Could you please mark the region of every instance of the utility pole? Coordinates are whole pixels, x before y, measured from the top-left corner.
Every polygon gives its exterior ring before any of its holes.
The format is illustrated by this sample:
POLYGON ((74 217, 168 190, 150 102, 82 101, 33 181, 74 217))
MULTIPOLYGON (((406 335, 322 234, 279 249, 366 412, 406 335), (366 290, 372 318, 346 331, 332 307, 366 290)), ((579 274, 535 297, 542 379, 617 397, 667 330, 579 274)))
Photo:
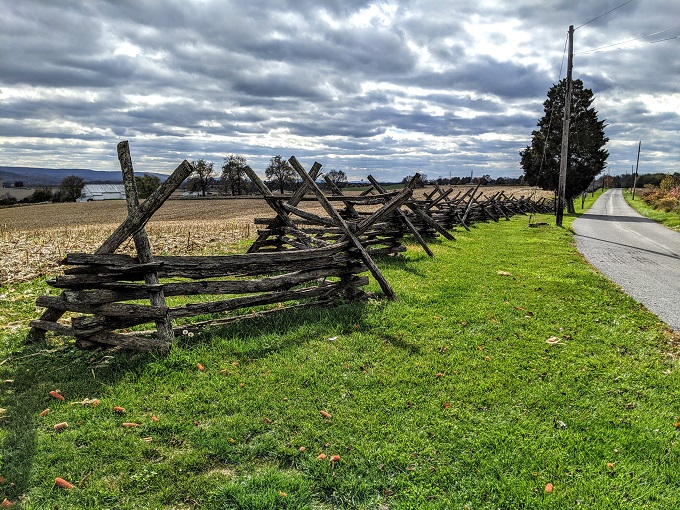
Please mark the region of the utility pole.
POLYGON ((641 142, 640 140, 638 148, 637 159, 635 168, 634 179, 632 194, 632 198, 634 201, 635 197, 636 183, 638 175, 638 170, 640 154, 641 146, 641 142))
POLYGON ((560 169, 558 189, 558 197, 556 211, 556 225, 562 227, 565 202, 566 177, 568 164, 568 150, 572 88, 573 50, 573 40, 574 28, 571 24, 569 27, 568 46, 568 59, 566 92, 564 109, 563 126, 562 141, 560 161, 560 169))

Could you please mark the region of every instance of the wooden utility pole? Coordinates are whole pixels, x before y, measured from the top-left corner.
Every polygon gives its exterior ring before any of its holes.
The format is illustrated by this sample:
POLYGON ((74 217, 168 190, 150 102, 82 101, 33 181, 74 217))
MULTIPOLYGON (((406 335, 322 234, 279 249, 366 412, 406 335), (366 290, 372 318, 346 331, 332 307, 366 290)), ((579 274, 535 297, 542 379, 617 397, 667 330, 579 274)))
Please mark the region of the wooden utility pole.
POLYGON ((567 78, 564 111, 561 153, 560 160, 560 169, 558 189, 558 195, 556 211, 556 226, 562 226, 565 202, 566 177, 568 165, 568 150, 572 88, 573 50, 573 41, 574 27, 570 24, 568 39, 568 57, 567 78))
POLYGON ((635 168, 634 179, 632 194, 632 197, 633 201, 635 199, 635 195, 636 185, 638 174, 638 170, 640 154, 641 146, 641 142, 640 140, 638 148, 637 159, 635 168))

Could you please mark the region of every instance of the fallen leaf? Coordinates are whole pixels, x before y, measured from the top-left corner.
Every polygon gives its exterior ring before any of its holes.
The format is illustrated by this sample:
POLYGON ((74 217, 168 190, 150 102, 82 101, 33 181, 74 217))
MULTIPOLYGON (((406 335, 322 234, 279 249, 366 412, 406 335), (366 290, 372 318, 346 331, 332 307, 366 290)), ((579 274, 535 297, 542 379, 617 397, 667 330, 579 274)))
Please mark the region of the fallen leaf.
POLYGON ((228 441, 233 444, 237 442, 236 441, 235 439, 230 437, 229 439, 228 437, 228 441))
POLYGON ((546 340, 546 343, 553 345, 558 344, 560 341, 559 337, 553 336, 546 340))
POLYGON ((512 274, 511 273, 506 271, 498 270, 497 273, 498 275, 505 276, 512 276, 512 274))
POLYGON ((13 505, 11 501, 5 498, 0 505, 0 506, 5 507, 9 507, 13 505))
POLYGON ((613 469, 614 467, 615 466, 613 462, 608 462, 607 461, 606 466, 609 469, 613 469))
POLYGON ((445 402, 444 404, 444 408, 447 409, 448 409, 452 406, 451 405, 449 402, 445 402))
POLYGON ((490 362, 491 360, 490 356, 486 356, 485 359, 487 362, 490 362))
POLYGON ((279 491, 279 496, 286 499, 287 495, 285 492, 281 491, 279 491))
POLYGON ((196 365, 198 370, 200 371, 204 371, 205 369, 204 365, 200 364, 202 363, 197 363, 196 365))
POLYGON ((58 400, 64 401, 65 399, 61 394, 59 390, 53 390, 49 392, 49 395, 58 400))
POLYGON ((299 449, 300 452, 303 452, 307 449, 303 446, 300 446, 299 449))
POLYGON ((675 422, 674 425, 675 428, 680 428, 680 420, 679 420, 675 422))
POLYGON ((547 483, 545 486, 545 492, 548 493, 552 493, 554 487, 552 483, 547 483))
POLYGON ((439 372, 436 375, 437 378, 439 378, 443 377, 443 373, 439 372))
POLYGON ((264 417, 263 420, 266 424, 270 424, 274 422, 273 421, 267 417, 264 417))
POLYGON ((330 462, 332 463, 340 461, 341 458, 340 455, 335 454, 337 455, 332 455, 330 458, 330 462))
POLYGON ((321 416, 325 418, 326 419, 331 419, 332 417, 332 415, 326 411, 324 410, 320 410, 319 412, 321 416))
POLYGON ((47 408, 40 413, 39 412, 39 416, 42 417, 46 416, 50 411, 50 410, 51 409, 47 408))
POLYGON ((327 456, 326 455, 325 453, 320 453, 317 457, 318 460, 325 460, 327 456))
POLYGON ((126 428, 133 428, 141 426, 137 423, 129 422, 125 422, 121 424, 123 425, 122 426, 126 428))
POLYGON ((160 420, 154 415, 152 415, 151 419, 153 422, 157 422, 160 420))
POLYGON ((114 406, 113 409, 113 411, 118 413, 123 414, 125 413, 125 408, 118 406, 114 406))
POLYGON ((62 422, 54 425, 54 429, 55 431, 59 431, 64 429, 68 427, 68 423, 66 422, 62 422))
POLYGON ((73 489, 74 487, 71 483, 62 478, 58 477, 56 478, 55 479, 55 484, 59 487, 65 489, 73 489))

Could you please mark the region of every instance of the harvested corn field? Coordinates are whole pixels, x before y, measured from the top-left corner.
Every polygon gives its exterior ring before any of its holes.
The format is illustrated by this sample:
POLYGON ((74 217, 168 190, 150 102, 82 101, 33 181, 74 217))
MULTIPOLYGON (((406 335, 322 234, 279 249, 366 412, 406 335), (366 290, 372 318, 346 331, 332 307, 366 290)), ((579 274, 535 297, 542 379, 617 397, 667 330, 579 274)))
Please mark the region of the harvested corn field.
MULTIPOLYGON (((0 209, 0 248, 2 255, 0 266, 0 286, 60 273, 59 261, 68 253, 78 252, 93 253, 127 216, 126 202, 117 201, 45 204, 0 209)), ((168 200, 157 212, 146 227, 155 255, 201 255, 236 252, 241 240, 252 238, 257 234, 253 218, 272 216, 271 208, 260 198, 230 198, 205 200, 168 200)), ((510 196, 540 196, 547 193, 533 188, 501 187, 484 187, 484 194, 489 196, 503 190, 510 196)), ((302 202, 301 208, 320 212, 318 202, 302 202)), ((118 252, 132 253, 134 248, 131 239, 118 252)), ((426 189, 417 191, 416 195, 427 193, 426 189)), ((468 186, 461 186, 460 190, 467 190, 468 186)))

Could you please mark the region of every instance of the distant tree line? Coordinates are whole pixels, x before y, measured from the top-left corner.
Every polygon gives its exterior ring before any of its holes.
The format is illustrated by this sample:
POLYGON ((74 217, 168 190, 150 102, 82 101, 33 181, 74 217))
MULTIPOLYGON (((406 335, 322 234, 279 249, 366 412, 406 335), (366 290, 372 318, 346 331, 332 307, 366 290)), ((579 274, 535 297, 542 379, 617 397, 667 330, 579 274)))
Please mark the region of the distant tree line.
MULTIPOLYGON (((234 154, 224 157, 219 177, 213 162, 200 159, 191 162, 195 172, 183 183, 187 191, 203 196, 214 193, 216 194, 237 196, 250 194, 258 192, 256 186, 248 177, 245 169, 248 165, 245 156, 234 154)), ((288 191, 293 191, 298 188, 302 181, 290 164, 278 154, 270 159, 269 164, 265 170, 265 182, 272 191, 277 191, 282 194, 288 191)), ((337 187, 342 188, 348 184, 347 177, 344 171, 331 169, 324 172, 337 187)), ((320 179, 319 183, 321 187, 325 187, 325 182, 320 179)))
MULTIPOLYGON (((639 174, 635 184, 637 188, 642 188, 648 185, 656 187, 660 187, 662 180, 668 175, 663 173, 652 173, 650 174, 639 174)), ((610 187, 625 188, 632 188, 634 184, 634 174, 629 173, 612 176, 608 176, 608 183, 610 187)), ((676 171, 673 175, 680 179, 680 173, 676 171)))

